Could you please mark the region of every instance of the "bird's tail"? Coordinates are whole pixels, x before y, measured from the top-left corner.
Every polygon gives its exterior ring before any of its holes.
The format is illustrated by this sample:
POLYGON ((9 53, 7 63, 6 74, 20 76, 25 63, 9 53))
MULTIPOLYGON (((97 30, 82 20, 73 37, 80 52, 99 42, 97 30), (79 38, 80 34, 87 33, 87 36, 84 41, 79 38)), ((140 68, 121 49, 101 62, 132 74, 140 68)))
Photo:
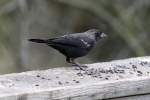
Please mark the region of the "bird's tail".
POLYGON ((47 43, 47 41, 43 39, 28 39, 29 41, 39 43, 47 43))

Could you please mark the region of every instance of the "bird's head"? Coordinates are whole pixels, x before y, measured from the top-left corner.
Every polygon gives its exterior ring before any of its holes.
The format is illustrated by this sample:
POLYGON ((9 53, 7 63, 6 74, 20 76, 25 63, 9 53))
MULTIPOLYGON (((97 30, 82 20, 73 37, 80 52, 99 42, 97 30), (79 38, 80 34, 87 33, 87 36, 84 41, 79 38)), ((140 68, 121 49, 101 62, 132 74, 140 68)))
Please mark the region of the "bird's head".
POLYGON ((102 38, 106 38, 108 36, 106 34, 96 29, 91 29, 86 32, 93 34, 94 34, 96 41, 102 38))

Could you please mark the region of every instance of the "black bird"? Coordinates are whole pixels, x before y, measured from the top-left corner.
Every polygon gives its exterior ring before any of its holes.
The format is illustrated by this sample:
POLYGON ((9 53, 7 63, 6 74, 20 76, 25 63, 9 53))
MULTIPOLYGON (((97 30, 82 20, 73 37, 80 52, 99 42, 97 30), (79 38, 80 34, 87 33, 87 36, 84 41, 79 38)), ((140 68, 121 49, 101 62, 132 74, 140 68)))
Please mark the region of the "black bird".
POLYGON ((93 48, 98 40, 103 38, 107 36, 105 33, 98 31, 100 30, 94 29, 90 29, 90 30, 80 33, 69 34, 54 38, 46 39, 29 39, 29 41, 39 43, 43 43, 57 50, 65 56, 66 56, 66 60, 67 62, 79 67, 80 69, 84 69, 82 68, 87 66, 84 66, 76 62, 75 61, 76 58, 84 56, 93 48))

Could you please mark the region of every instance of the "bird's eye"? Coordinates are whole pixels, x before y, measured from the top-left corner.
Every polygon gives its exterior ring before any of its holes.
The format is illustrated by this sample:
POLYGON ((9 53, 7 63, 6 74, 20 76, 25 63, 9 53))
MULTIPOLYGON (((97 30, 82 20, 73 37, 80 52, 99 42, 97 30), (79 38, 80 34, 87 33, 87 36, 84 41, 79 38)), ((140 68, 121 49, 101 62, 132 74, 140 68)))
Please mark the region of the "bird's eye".
POLYGON ((96 32, 95 35, 97 37, 101 37, 101 32, 96 32))
POLYGON ((96 32, 95 34, 95 38, 96 40, 107 37, 107 35, 105 33, 101 32, 96 32))

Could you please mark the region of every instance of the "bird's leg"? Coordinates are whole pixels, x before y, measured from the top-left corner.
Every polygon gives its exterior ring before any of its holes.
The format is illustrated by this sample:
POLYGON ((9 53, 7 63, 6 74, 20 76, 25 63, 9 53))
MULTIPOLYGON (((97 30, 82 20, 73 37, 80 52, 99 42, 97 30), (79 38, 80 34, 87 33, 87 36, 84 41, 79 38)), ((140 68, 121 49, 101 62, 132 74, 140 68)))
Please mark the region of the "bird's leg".
MULTIPOLYGON (((70 62, 73 66, 77 66, 78 65, 74 63, 72 59, 73 58, 66 57, 66 60, 69 64, 70 62)), ((75 67, 76 70, 80 70, 80 68, 75 67)))
POLYGON ((88 67, 77 62, 72 58, 71 59, 71 63, 75 66, 77 66, 79 70, 86 70, 84 69, 88 67))
MULTIPOLYGON (((72 64, 73 66, 77 66, 77 65, 74 61, 73 63, 73 59, 68 57, 66 59, 67 62, 72 64)), ((80 70, 80 68, 75 67, 76 70, 80 70)), ((79 65, 79 64, 78 63, 78 65, 79 65)))
POLYGON ((72 58, 67 57, 66 60, 67 62, 72 64, 74 66, 78 66, 74 68, 77 70, 85 70, 83 69, 87 68, 87 66, 80 64, 77 62, 72 58))
POLYGON ((72 63, 71 58, 67 57, 66 56, 66 60, 68 63, 72 63))

